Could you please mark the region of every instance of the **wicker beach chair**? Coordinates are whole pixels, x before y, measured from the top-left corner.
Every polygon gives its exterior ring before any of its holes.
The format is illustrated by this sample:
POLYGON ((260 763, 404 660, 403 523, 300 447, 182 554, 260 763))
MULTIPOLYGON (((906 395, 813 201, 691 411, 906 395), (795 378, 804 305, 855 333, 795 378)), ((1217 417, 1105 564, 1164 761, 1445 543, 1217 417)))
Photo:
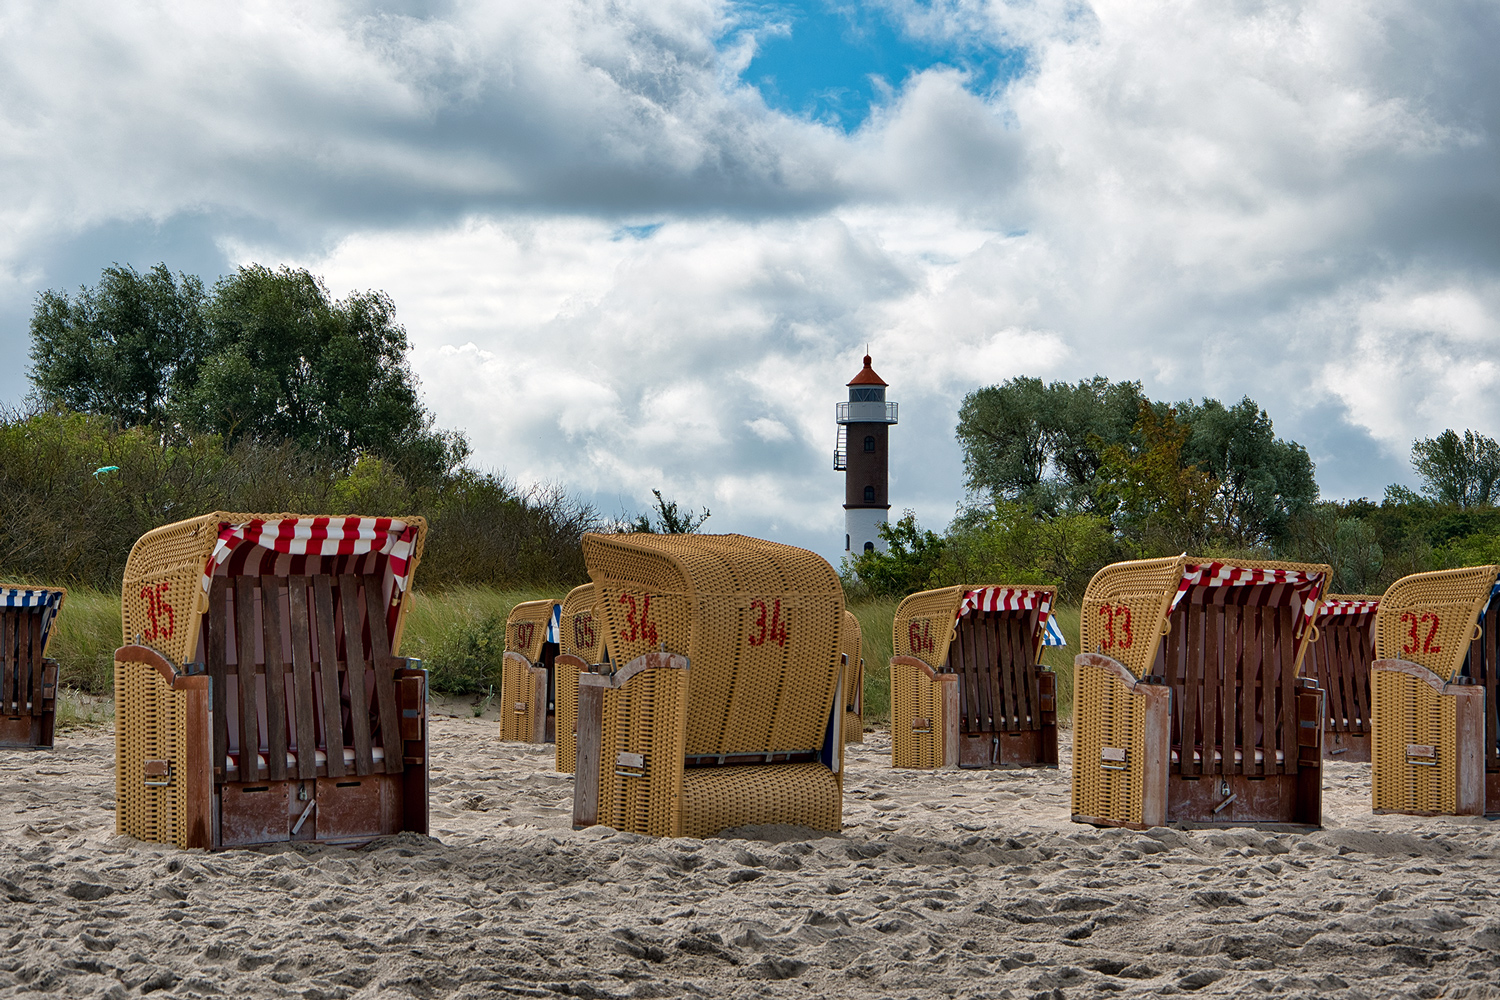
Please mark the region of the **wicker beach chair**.
POLYGON ((1497 665, 1500 643, 1500 616, 1494 596, 1499 589, 1500 568, 1493 565, 1410 575, 1394 582, 1382 596, 1376 615, 1376 659, 1371 663, 1372 804, 1375 811, 1427 815, 1484 815, 1500 812, 1500 752, 1497 748, 1497 697, 1500 693, 1497 665))
POLYGON ((397 656, 412 577, 421 556, 426 526, 421 518, 330 518, 217 512, 153 530, 136 542, 125 567, 122 606, 125 643, 115 654, 117 830, 143 840, 214 849, 291 841, 356 843, 407 830, 425 833, 428 827, 426 674, 418 662, 397 656))
POLYGON ((845 711, 842 725, 844 743, 862 743, 864 738, 863 715, 864 660, 862 653, 862 631, 855 616, 846 610, 844 614, 843 653, 844 670, 842 683, 845 711))
POLYGON ((1321 823, 1323 694, 1312 679, 1297 676, 1330 571, 1325 565, 1241 561, 1232 566, 1182 557, 1116 563, 1101 570, 1088 585, 1082 606, 1081 652, 1075 659, 1075 734, 1072 811, 1075 822, 1140 828, 1181 822, 1216 825, 1283 823, 1315 826, 1321 823))
POLYGON ((554 661, 555 688, 556 770, 561 773, 573 773, 576 765, 578 679, 582 673, 597 673, 608 660, 602 625, 595 618, 595 587, 591 582, 572 589, 561 604, 559 635, 559 652, 554 661))
POLYGON ((777 823, 831 830, 840 829, 843 762, 841 646, 844 604, 840 581, 825 559, 801 549, 741 535, 584 535, 582 552, 596 588, 596 609, 617 667, 612 674, 581 674, 579 680, 574 826, 602 825, 653 836, 702 836, 740 825, 777 823))
POLYGON ((1324 756, 1348 762, 1370 762, 1370 664, 1375 658, 1375 621, 1379 598, 1372 595, 1328 595, 1324 600, 1317 619, 1317 639, 1308 646, 1302 673, 1317 682, 1326 697, 1324 756))
POLYGON ((554 741, 555 715, 553 664, 558 651, 557 623, 561 604, 554 600, 540 600, 515 604, 506 623, 506 646, 502 665, 500 737, 502 741, 539 744, 554 741))
POLYGON ((0 748, 53 747, 57 688, 59 669, 56 661, 45 656, 51 633, 51 626, 66 597, 66 589, 0 585, 0 748))
POLYGON ((1049 588, 981 585, 948 587, 909 595, 898 608, 893 621, 893 657, 891 661, 892 761, 895 767, 930 768, 941 767, 1057 766, 1056 676, 1038 663, 1042 645, 1047 639, 1055 591, 1049 588))

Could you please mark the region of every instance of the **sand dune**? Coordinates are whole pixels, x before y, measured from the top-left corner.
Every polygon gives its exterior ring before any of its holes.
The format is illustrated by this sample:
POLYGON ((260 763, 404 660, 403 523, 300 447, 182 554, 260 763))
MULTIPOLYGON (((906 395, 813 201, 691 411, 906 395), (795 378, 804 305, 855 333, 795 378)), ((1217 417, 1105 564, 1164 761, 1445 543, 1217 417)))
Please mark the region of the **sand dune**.
POLYGON ((1500 828, 1482 821, 1373 816, 1368 808, 1368 765, 1330 764, 1323 830, 1306 835, 1257 831, 1100 831, 1068 822, 1068 768, 1039 772, 893 772, 883 733, 851 749, 842 834, 767 827, 704 840, 662 840, 570 827, 571 778, 551 773, 551 749, 499 744, 490 719, 434 718, 432 838, 406 835, 356 850, 299 847, 203 854, 148 845, 113 834, 113 733, 81 729, 62 735, 58 751, 4 754, 0 768, 0 996, 453 997, 1092 997, 1175 994, 1364 997, 1500 996, 1500 828))

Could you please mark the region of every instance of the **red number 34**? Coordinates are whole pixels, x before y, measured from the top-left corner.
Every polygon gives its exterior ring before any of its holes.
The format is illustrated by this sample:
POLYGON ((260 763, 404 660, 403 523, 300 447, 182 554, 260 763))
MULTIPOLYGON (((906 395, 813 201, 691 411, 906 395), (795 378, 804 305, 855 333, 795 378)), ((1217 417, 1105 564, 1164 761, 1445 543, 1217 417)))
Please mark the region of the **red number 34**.
POLYGON ((1440 623, 1439 616, 1432 612, 1424 612, 1419 616, 1411 612, 1403 612, 1401 618, 1403 625, 1408 625, 1409 642, 1403 644, 1402 651, 1407 654, 1415 653, 1420 648, 1425 653, 1441 653, 1442 647, 1433 642, 1440 623), (1425 625, 1431 622, 1425 638, 1419 637, 1419 625, 1425 625))

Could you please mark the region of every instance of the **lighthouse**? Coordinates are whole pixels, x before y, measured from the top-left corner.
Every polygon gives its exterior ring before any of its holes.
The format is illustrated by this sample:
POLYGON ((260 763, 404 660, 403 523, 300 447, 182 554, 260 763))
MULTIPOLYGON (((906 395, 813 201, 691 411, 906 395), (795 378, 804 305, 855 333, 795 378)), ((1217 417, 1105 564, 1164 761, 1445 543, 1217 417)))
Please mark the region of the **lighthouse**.
POLYGON ((856 556, 863 552, 886 551, 886 543, 879 537, 878 526, 887 522, 890 507, 888 489, 888 427, 897 423, 898 405, 885 399, 887 384, 873 371, 870 355, 864 355, 862 369, 848 384, 848 401, 836 403, 837 436, 834 459, 834 468, 846 474, 845 511, 845 551, 856 556))

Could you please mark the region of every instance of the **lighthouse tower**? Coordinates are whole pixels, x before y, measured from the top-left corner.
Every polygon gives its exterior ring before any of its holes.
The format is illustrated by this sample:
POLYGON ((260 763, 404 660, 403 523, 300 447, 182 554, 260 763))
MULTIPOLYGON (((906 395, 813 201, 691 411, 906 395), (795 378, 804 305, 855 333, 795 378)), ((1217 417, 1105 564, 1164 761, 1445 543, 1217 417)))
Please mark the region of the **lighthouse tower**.
POLYGON ((890 507, 888 489, 888 431, 897 421, 898 405, 885 399, 887 384, 872 369, 870 355, 863 357, 863 368, 848 384, 848 402, 837 402, 836 413, 838 432, 834 458, 834 469, 846 473, 845 523, 846 527, 845 550, 854 556, 867 551, 886 551, 886 543, 879 537, 878 526, 887 522, 890 507))

